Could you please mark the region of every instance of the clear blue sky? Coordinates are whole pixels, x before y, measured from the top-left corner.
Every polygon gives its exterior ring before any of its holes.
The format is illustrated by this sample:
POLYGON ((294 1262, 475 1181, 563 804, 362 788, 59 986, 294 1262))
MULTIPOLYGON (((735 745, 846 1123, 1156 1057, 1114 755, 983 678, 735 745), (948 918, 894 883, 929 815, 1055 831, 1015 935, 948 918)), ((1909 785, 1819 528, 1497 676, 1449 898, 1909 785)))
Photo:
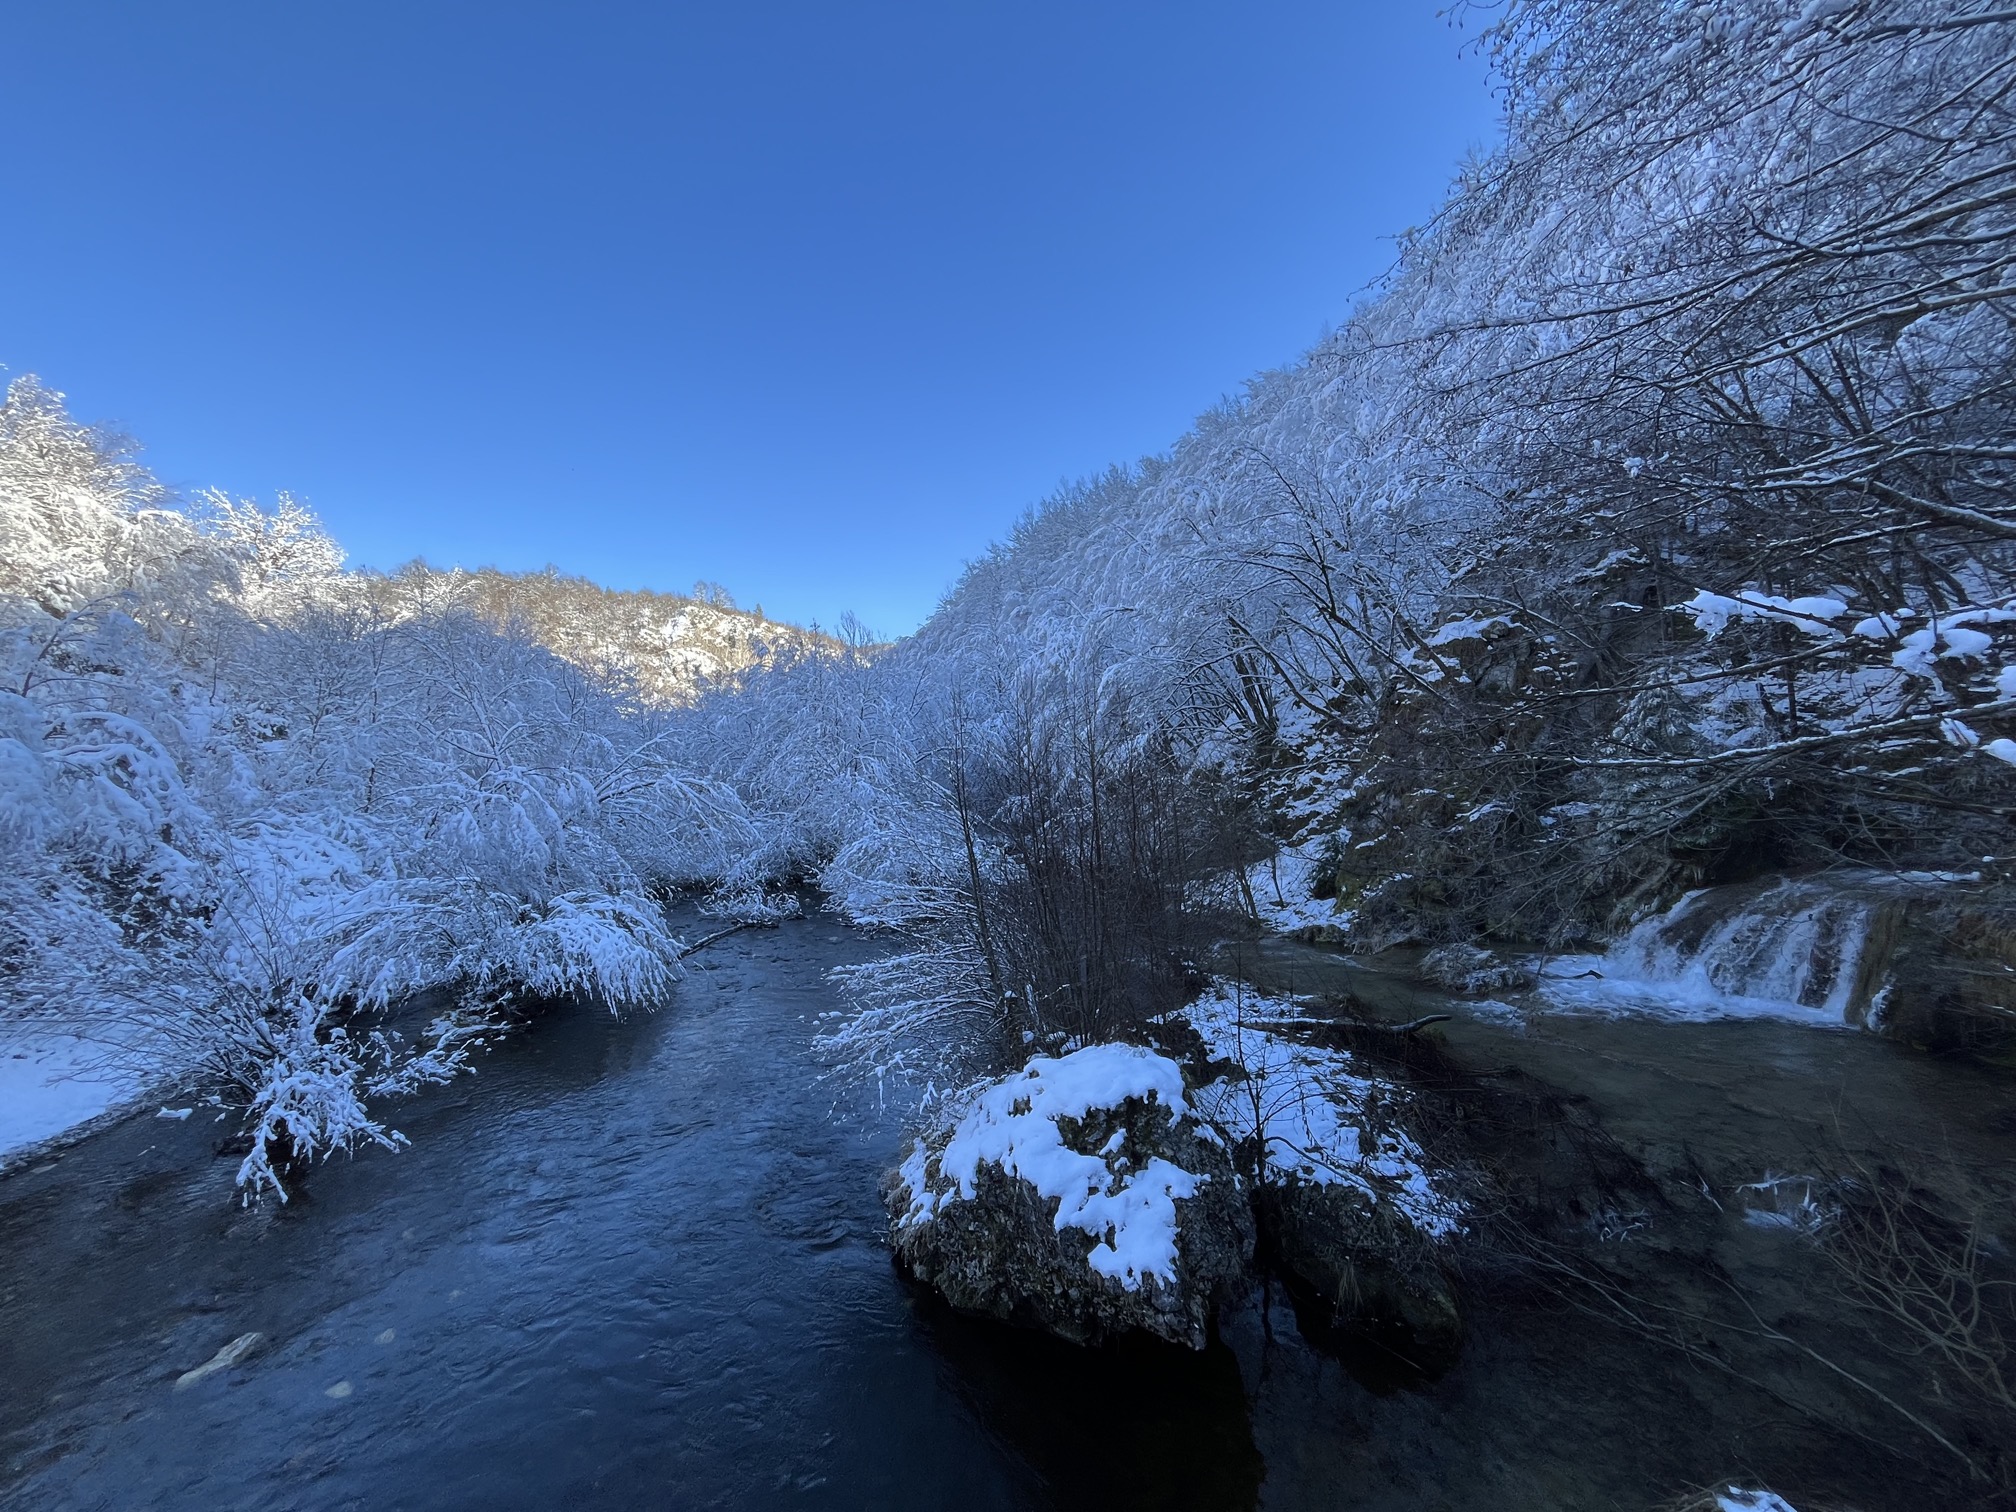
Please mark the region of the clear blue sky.
POLYGON ((79 417, 126 428, 170 483, 304 496, 360 564, 557 565, 612 585, 682 589, 706 577, 780 618, 831 622, 848 607, 884 633, 913 629, 966 562, 1062 481, 1164 449, 1217 398, 1308 347, 1391 258, 1390 235, 1430 214, 1464 152, 1492 140, 1497 120, 1480 62, 1429 0, 1120 4, 457 3, 363 0, 68 0, 10 7, 0 50, 8 165, 0 195, 0 362, 67 392, 79 417))

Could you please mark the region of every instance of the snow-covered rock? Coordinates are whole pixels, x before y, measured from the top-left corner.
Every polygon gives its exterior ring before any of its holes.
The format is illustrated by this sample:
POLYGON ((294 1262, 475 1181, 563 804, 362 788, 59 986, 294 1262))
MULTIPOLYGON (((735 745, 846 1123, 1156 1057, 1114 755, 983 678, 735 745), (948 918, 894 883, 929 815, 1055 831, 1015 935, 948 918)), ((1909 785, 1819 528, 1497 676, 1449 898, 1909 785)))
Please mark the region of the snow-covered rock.
POLYGON ((1439 1248, 1462 1232, 1464 1213, 1447 1178, 1398 1124, 1408 1094, 1402 1086, 1365 1071, 1348 1052, 1291 1037, 1302 1008, 1290 1000, 1255 995, 1237 984, 1220 981, 1187 1010, 1184 1018, 1200 1034, 1211 1065, 1226 1072, 1198 1089, 1193 1102, 1230 1140, 1238 1164, 1250 1174, 1263 1257, 1287 1283, 1304 1330, 1320 1345, 1364 1341, 1423 1376, 1436 1375, 1453 1363, 1463 1335, 1460 1311, 1440 1264, 1439 1248))
POLYGON ((1437 947, 1426 954, 1419 964, 1419 973, 1424 979, 1448 991, 1469 995, 1482 995, 1500 992, 1529 990, 1537 984, 1536 972, 1523 964, 1503 960, 1484 949, 1467 943, 1452 943, 1437 947))
POLYGON ((960 1118, 917 1141, 884 1186, 896 1252, 910 1272, 958 1307, 1089 1344, 1137 1330, 1201 1349, 1219 1297, 1246 1277, 1254 1240, 1247 1196, 1221 1138, 1193 1115, 1178 1063, 1143 1047, 1106 1043, 1060 1057, 1036 1056, 1020 1070, 985 1087, 960 1118))
POLYGON ((1090 1343, 1137 1329, 1201 1348, 1218 1298, 1251 1279, 1257 1233, 1265 1261, 1280 1272, 1315 1343, 1369 1342, 1425 1377, 1448 1367, 1460 1346, 1462 1318, 1441 1266, 1441 1249, 1464 1230, 1464 1210, 1447 1179, 1399 1125, 1407 1090, 1359 1067, 1350 1054, 1281 1032, 1301 1008, 1221 981, 1156 1032, 1190 1064, 1139 1046, 1109 1043, 1031 1062, 985 1087, 960 1116, 915 1142, 883 1187, 899 1259, 956 1306, 1090 1343))

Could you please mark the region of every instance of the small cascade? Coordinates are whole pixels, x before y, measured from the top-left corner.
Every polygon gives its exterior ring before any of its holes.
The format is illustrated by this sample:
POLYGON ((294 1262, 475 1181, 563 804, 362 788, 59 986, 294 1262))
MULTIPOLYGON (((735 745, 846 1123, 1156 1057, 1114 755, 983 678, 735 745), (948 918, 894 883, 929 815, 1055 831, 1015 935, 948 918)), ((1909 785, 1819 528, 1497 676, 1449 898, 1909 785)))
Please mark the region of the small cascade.
POLYGON ((1709 888, 1689 894, 1669 911, 1641 922, 1609 951, 1604 974, 1680 989, 1686 996, 1712 995, 1796 1005, 1839 1022, 1859 1022, 1866 1016, 1868 991, 1860 967, 1881 900, 1838 880, 1787 878, 1768 883, 1709 888))

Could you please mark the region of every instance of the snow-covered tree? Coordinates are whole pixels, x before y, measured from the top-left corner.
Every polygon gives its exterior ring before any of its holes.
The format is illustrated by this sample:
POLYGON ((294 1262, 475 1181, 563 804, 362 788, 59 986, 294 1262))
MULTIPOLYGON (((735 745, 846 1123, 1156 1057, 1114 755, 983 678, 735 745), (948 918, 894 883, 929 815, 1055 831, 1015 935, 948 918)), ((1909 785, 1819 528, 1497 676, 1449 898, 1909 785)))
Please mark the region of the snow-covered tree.
POLYGON ((681 765, 669 716, 642 706, 621 676, 599 677, 419 583, 404 598, 340 569, 342 554, 300 505, 284 498, 275 510, 211 495, 180 511, 120 446, 69 420, 56 396, 23 379, 0 412, 0 871, 0 1015, 53 1018, 157 1069, 206 1072, 256 1136, 240 1179, 284 1192, 289 1169, 362 1141, 397 1142, 370 1107, 377 1098, 456 1073, 474 1045, 536 1001, 580 995, 618 1007, 655 1001, 680 970, 661 902, 668 890, 721 883, 764 852, 749 810, 730 786, 681 765), (395 1034, 387 1015, 432 992, 451 1006, 418 1036, 395 1034))

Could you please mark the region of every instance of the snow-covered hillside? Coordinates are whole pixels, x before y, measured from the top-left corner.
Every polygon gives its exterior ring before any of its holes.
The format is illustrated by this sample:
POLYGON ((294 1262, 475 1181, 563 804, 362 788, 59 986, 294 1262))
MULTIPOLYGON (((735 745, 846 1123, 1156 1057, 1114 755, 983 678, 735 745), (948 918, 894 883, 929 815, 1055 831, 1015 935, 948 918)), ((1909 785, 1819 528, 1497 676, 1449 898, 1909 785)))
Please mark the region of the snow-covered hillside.
POLYGON ((906 931, 912 947, 849 976, 857 1012, 830 1029, 840 1055, 936 1085, 1043 1044, 1102 1040, 1182 999, 1226 910, 1320 926, 1361 948, 1408 940, 1600 941, 1694 887, 1841 864, 1978 877, 1953 923, 1955 1011, 1999 1032, 2016 1020, 1998 985, 2016 973, 2005 827, 2016 796, 2016 326, 2016 19, 1962 4, 1521 0, 1484 34, 1506 90, 1506 145, 1466 170, 1383 284, 1330 339, 1208 414, 1166 454, 1063 491, 972 567, 920 633, 890 650, 834 643, 703 602, 611 593, 556 575, 427 572, 356 578, 298 508, 175 502, 33 386, 16 385, 0 439, 6 861, 0 943, 8 1015, 60 1014, 170 1038, 236 1088, 275 1151, 382 1135, 356 1098, 449 1072, 515 993, 580 990, 639 1001, 677 969, 653 898, 669 887, 814 879, 849 917, 906 931), (447 987, 461 1008, 416 1043, 394 1044, 362 1013, 447 987))
POLYGON ((704 598, 654 592, 610 590, 552 569, 536 573, 505 573, 494 570, 432 570, 415 563, 384 582, 388 602, 421 591, 440 603, 461 606, 499 629, 514 628, 603 681, 630 684, 645 701, 665 708, 690 703, 702 690, 732 683, 749 670, 833 645, 826 636, 737 608, 715 589, 704 598))
POLYGON ((488 622, 429 574, 373 580, 340 571, 341 551, 289 500, 271 510, 213 495, 181 507, 121 447, 71 421, 55 395, 20 379, 0 409, 0 1033, 8 1047, 10 1097, 87 1106, 81 1085, 21 1068, 83 1066, 101 1093, 176 1075, 243 1115, 253 1138, 240 1180, 278 1190, 293 1166, 362 1141, 397 1142, 371 1107, 378 1098, 452 1075, 528 1001, 580 993, 616 1006, 653 1000, 680 969, 660 901, 666 889, 700 885, 748 891, 763 847, 738 795, 680 760, 677 731, 620 677, 593 675, 541 646, 523 625, 488 622), (431 1023, 409 1011, 431 993, 440 1005, 431 1023))
POLYGON ((1953 0, 1867 4, 1533 0, 1509 7, 1485 35, 1506 91, 1507 143, 1464 171, 1439 215, 1406 235, 1393 274, 1333 337, 1202 418, 1168 453, 1064 491, 976 565, 915 638, 808 703, 790 679, 756 681, 740 727, 793 730, 793 707, 846 737, 740 742, 724 768, 859 916, 918 923, 919 951, 862 981, 861 1053, 879 1065, 922 1022, 963 1037, 1098 1031, 1182 990, 1186 899, 1220 895, 1283 844, 1314 895, 1268 903, 1363 948, 1407 940, 1600 941, 1699 885, 1849 864, 1980 877, 1952 931, 1954 1012, 1995 1034, 2016 1024, 1998 983, 2016 971, 2006 820, 2016 793, 2016 327, 2015 19, 1953 0))

